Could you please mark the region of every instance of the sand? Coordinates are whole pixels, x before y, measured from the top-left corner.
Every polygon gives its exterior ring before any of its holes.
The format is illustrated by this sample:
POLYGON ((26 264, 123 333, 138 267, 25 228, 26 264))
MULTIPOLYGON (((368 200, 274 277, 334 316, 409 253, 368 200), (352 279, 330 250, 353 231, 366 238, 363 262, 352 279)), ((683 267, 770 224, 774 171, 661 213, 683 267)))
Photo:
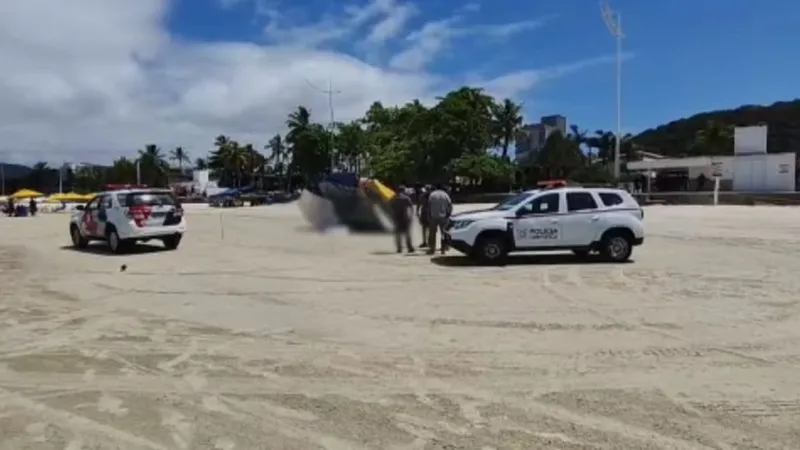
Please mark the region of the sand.
POLYGON ((0 450, 49 449, 204 449, 227 450, 284 449, 797 449, 800 441, 800 209, 771 207, 653 207, 646 209, 647 237, 630 264, 580 263, 564 255, 520 256, 503 268, 473 267, 455 253, 442 257, 395 255, 388 236, 314 235, 307 231, 293 205, 223 210, 192 209, 188 216, 190 230, 178 252, 161 251, 160 244, 139 247, 133 255, 111 256, 99 246, 80 253, 68 247, 67 216, 57 214, 0 221, 0 450))

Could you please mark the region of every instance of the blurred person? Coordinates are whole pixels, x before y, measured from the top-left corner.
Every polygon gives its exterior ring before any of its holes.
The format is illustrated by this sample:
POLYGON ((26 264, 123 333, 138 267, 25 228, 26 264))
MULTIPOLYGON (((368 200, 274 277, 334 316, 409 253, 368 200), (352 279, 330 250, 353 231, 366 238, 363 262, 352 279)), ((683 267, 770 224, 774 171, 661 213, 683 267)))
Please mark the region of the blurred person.
POLYGON ((397 254, 402 252, 402 241, 405 241, 406 248, 409 253, 414 253, 414 249, 410 233, 413 214, 414 209, 414 205, 404 186, 400 186, 396 193, 390 201, 390 207, 395 228, 394 233, 397 254))
MULTIPOLYGON (((428 254, 435 254, 437 232, 441 234, 443 239, 446 227, 452 214, 452 200, 442 184, 437 184, 435 189, 429 194, 428 199, 429 214, 430 220, 428 231, 428 254)), ((443 240, 440 246, 442 255, 446 251, 443 240)))
POLYGON ((417 203, 417 214, 421 228, 422 241, 419 247, 424 248, 428 246, 428 233, 430 226, 430 219, 429 196, 430 190, 427 186, 423 186, 420 190, 417 203))
POLYGON ((35 216, 37 214, 38 210, 38 206, 36 202, 32 197, 29 202, 29 211, 31 216, 35 216))

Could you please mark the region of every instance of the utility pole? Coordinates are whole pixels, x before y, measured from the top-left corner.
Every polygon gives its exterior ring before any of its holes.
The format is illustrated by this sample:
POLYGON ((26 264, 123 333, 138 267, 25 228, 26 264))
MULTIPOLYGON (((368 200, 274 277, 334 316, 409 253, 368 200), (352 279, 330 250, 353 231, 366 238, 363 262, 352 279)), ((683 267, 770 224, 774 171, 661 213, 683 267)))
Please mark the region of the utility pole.
POLYGON ((328 96, 329 111, 330 115, 329 132, 330 159, 331 173, 335 170, 336 156, 334 147, 335 141, 334 143, 335 138, 334 134, 335 128, 335 117, 333 96, 342 93, 342 91, 333 89, 332 79, 329 79, 328 87, 327 91, 316 86, 307 79, 305 81, 311 88, 328 96))
POLYGON ((620 153, 622 134, 622 51, 622 42, 624 37, 621 20, 621 14, 617 11, 612 10, 609 4, 604 1, 601 5, 601 14, 604 22, 609 32, 616 41, 616 114, 616 133, 614 155, 614 177, 618 182, 620 177, 620 153))

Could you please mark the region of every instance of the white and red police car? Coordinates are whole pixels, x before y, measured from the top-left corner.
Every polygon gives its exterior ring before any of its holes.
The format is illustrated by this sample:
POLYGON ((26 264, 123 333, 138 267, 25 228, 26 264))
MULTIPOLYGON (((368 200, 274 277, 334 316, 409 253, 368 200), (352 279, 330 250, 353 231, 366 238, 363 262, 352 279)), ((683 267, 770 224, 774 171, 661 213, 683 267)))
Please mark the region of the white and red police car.
POLYGON ((129 249, 138 242, 153 240, 161 240, 167 249, 177 249, 187 228, 182 207, 170 190, 149 188, 145 186, 117 185, 108 185, 106 191, 99 193, 85 205, 78 207, 71 217, 69 229, 73 245, 77 248, 84 248, 93 240, 105 241, 111 253, 121 253, 129 249))

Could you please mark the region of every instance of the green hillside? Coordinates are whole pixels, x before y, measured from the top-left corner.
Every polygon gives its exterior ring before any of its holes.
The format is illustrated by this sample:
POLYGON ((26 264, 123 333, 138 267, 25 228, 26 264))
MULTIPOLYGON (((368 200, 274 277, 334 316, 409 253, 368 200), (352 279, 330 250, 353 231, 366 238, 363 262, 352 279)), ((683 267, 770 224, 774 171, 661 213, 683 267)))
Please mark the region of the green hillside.
POLYGON ((759 125, 764 124, 768 125, 768 153, 800 152, 800 99, 791 101, 778 102, 768 106, 746 105, 734 109, 705 112, 670 122, 655 128, 647 130, 634 137, 635 144, 641 149, 671 156, 690 156, 696 153, 693 149, 693 145, 699 133, 711 123, 727 127, 759 125))

